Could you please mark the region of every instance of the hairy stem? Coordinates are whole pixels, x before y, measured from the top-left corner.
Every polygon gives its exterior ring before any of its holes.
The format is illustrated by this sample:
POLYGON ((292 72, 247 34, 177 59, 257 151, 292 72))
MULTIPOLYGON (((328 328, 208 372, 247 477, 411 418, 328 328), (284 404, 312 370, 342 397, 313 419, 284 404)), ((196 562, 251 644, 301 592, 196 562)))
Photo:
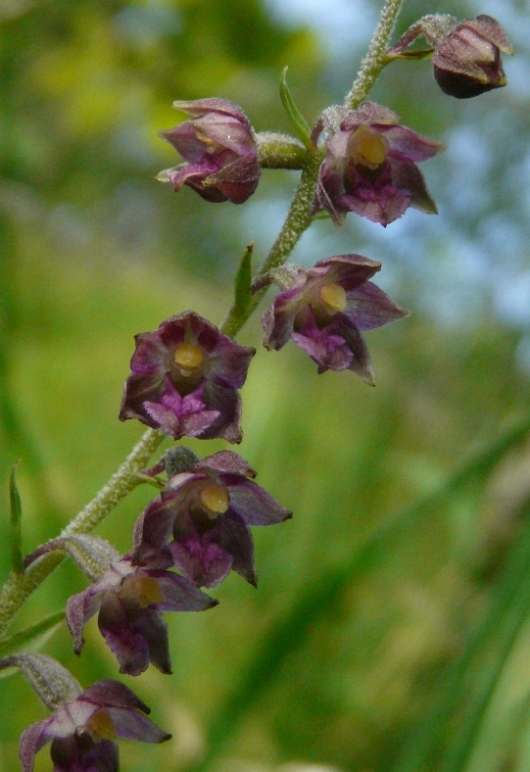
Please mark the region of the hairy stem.
MULTIPOLYGON (((151 456, 164 439, 164 435, 159 431, 148 429, 118 470, 90 503, 86 505, 60 534, 64 535, 87 533, 93 530, 141 480, 138 476, 138 472, 145 468, 151 456)), ((8 626, 24 602, 62 561, 65 557, 63 553, 56 552, 47 554, 30 566, 25 573, 11 572, 0 594, 0 636, 4 634, 8 626)))
MULTIPOLYGON (((263 263, 257 275, 256 280, 264 276, 271 270, 283 265, 301 237, 312 221, 311 211, 314 197, 319 167, 322 160, 322 152, 311 155, 305 165, 288 213, 281 230, 266 259, 263 263)), ((239 313, 235 301, 232 305, 220 328, 227 335, 234 336, 253 313, 266 292, 267 286, 255 293, 251 302, 244 313, 239 313)))
POLYGON ((379 21, 375 30, 367 53, 361 63, 360 69, 353 84, 352 88, 345 98, 344 106, 352 110, 356 109, 366 98, 373 87, 379 75, 389 61, 387 54, 389 41, 404 0, 387 0, 381 13, 379 21))

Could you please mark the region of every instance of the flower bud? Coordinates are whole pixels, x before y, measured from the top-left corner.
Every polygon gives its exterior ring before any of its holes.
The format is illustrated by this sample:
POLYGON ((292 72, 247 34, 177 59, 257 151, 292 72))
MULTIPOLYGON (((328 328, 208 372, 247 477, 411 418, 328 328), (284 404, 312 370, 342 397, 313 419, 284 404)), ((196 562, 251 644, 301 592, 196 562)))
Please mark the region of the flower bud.
POLYGON ((164 171, 158 175, 158 180, 170 182, 177 193, 186 184, 206 200, 215 203, 227 201, 237 204, 245 202, 256 190, 260 176, 260 167, 254 134, 250 123, 241 109, 230 101, 216 98, 191 101, 175 101, 172 106, 193 117, 170 130, 160 132, 160 136, 175 147, 186 163, 164 171))
POLYGON ((473 19, 462 21, 436 43, 432 61, 435 79, 444 93, 460 99, 470 98, 506 85, 506 77, 501 63, 500 52, 512 55, 513 49, 502 28, 495 19, 487 15, 480 15, 473 19))

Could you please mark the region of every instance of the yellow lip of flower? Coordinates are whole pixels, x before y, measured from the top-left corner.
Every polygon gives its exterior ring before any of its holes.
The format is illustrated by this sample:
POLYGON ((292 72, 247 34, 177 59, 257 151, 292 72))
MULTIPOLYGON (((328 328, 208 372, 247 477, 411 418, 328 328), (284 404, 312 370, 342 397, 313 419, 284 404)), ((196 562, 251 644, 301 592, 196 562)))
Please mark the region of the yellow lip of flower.
POLYGON ((388 149, 387 144, 383 137, 371 129, 366 125, 360 125, 353 134, 350 140, 350 151, 354 164, 360 164, 372 170, 380 166, 386 159, 388 149))
POLYGON ((123 599, 127 598, 136 601, 141 608, 147 608, 149 605, 162 602, 164 598, 158 582, 153 577, 149 577, 144 571, 140 570, 133 575, 126 577, 119 591, 118 596, 123 599))
POLYGON ((203 364, 204 357, 203 353, 200 347, 190 343, 182 343, 175 349, 174 356, 174 360, 184 377, 188 376, 203 364))
POLYGON ((345 309, 347 302, 346 292, 342 286, 334 283, 330 283, 323 286, 320 290, 320 296, 328 311, 333 314, 341 312, 345 309))
POLYGON ((91 716, 86 728, 95 742, 99 742, 103 740, 115 740, 117 736, 116 728, 111 718, 105 710, 99 710, 91 716))
POLYGON ((204 507, 208 518, 213 520, 217 518, 219 514, 225 513, 229 506, 229 495, 225 488, 211 482, 202 489, 199 496, 201 503, 204 507))

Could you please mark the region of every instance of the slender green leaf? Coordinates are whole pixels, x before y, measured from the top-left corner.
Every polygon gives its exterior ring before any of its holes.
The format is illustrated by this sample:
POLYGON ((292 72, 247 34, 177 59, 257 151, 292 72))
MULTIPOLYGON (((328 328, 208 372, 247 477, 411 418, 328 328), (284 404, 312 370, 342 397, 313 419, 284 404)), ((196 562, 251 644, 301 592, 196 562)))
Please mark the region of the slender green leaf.
POLYGON ((389 53, 389 60, 400 59, 419 60, 423 60, 431 57, 433 53, 433 47, 418 49, 400 52, 401 53, 389 53))
POLYGON ((239 268, 234 281, 234 294, 235 292, 234 309, 239 313, 245 313, 249 306, 252 299, 251 285, 252 281, 252 256, 254 244, 250 243, 247 247, 242 257, 239 268))
POLYGON ((280 94, 281 100, 290 122, 292 130, 295 134, 309 151, 313 152, 315 149, 311 140, 311 131, 305 119, 297 107, 289 90, 286 79, 286 74, 289 67, 285 67, 280 78, 280 94))
POLYGON ((21 547, 21 526, 22 506, 21 499, 16 482, 16 470, 20 461, 13 466, 10 478, 10 507, 11 511, 10 534, 10 544, 11 566, 13 571, 20 573, 23 571, 23 563, 21 547))
POLYGON ((64 620, 65 615, 64 611, 58 611, 50 615, 40 622, 17 633, 5 639, 0 641, 0 657, 4 657, 14 652, 23 646, 27 648, 28 644, 32 644, 30 648, 35 651, 42 646, 51 636, 55 632, 55 628, 64 620))

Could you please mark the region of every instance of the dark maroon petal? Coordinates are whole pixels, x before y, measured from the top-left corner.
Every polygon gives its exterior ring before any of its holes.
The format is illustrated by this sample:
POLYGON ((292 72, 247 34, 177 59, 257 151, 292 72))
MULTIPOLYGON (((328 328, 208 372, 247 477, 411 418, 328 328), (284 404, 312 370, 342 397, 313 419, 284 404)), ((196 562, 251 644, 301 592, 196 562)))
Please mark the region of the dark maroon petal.
POLYGON ((79 695, 78 700, 91 703, 100 707, 111 707, 138 710, 148 714, 150 710, 146 704, 141 700, 137 696, 131 689, 124 684, 113 679, 102 679, 88 687, 79 695))
POLYGON ((356 254, 336 255, 319 261, 315 264, 315 268, 327 269, 324 273, 327 282, 340 284, 347 292, 360 286, 381 269, 381 263, 356 254))
POLYGON ((388 108, 372 102, 364 102, 357 110, 350 112, 343 120, 341 124, 341 129, 345 131, 350 131, 355 129, 361 124, 378 124, 382 126, 386 126, 399 123, 399 119, 396 113, 388 108))
POLYGON ((192 582, 198 586, 213 587, 220 583, 228 574, 232 567, 233 557, 217 543, 206 538, 197 536, 184 540, 175 540, 169 545, 176 567, 192 582))
POLYGON ((305 327, 302 332, 293 333, 293 341, 309 355, 319 365, 318 372, 321 373, 329 369, 331 369, 339 371, 350 368, 353 358, 351 350, 349 349, 341 335, 334 335, 326 329, 320 331, 316 326, 312 328, 305 327))
POLYGON ((238 393, 232 389, 219 386, 212 383, 207 385, 206 394, 206 401, 209 408, 213 408, 212 412, 217 411, 218 416, 195 435, 201 439, 207 439, 222 438, 231 443, 240 443, 242 439, 242 432, 240 424, 241 414, 241 399, 238 393))
POLYGON ((63 738, 55 738, 52 742, 50 751, 51 759, 54 765, 54 772, 97 772, 118 772, 118 749, 114 742, 105 739, 96 743, 86 733, 80 736, 71 736, 63 738))
POLYGON ((83 592, 72 596, 68 599, 66 609, 66 621, 71 634, 73 638, 73 647, 76 654, 80 653, 84 645, 83 632, 84 626, 89 619, 99 610, 101 597, 90 593, 90 589, 83 592))
POLYGON ((136 711, 126 710, 119 708, 109 708, 108 712, 115 726, 118 737, 136 740, 147 743, 160 743, 171 738, 171 735, 165 732, 158 727, 149 719, 141 713, 136 711))
POLYGON ((256 473, 241 456, 234 452, 229 450, 223 450, 199 461, 194 468, 194 471, 209 470, 214 470, 219 472, 230 473, 243 476, 247 478, 252 478, 256 476, 256 473))
POLYGON ((132 675, 139 675, 149 667, 149 652, 147 643, 142 634, 135 629, 133 625, 128 622, 123 604, 115 594, 109 593, 103 598, 98 619, 98 626, 108 646, 117 659, 120 666, 120 673, 132 675))
POLYGON ((426 213, 431 214, 436 214, 438 210, 434 201, 428 192, 424 178, 421 172, 414 164, 404 161, 392 160, 392 176, 394 184, 398 189, 403 189, 407 190, 410 196, 409 201, 409 205, 426 213))
POLYGON ((175 517, 178 510, 173 504, 172 499, 165 501, 160 497, 156 497, 147 507, 137 521, 135 527, 133 545, 136 560, 142 560, 152 552, 161 549, 171 536, 175 517))
POLYGON ((243 204, 256 190, 260 181, 261 168, 259 164, 257 152, 253 151, 225 166, 208 176, 203 183, 205 188, 218 188, 228 201, 235 204, 243 204))
MULTIPOLYGON (((167 625, 162 615, 156 611, 150 608, 142 609, 141 616, 136 620, 130 624, 131 630, 143 639, 147 646, 149 654, 149 661, 160 671, 165 674, 171 674, 171 660, 169 651, 167 625)), ((127 672, 132 675, 136 675, 136 673, 127 672)))
POLYGON ((446 148, 445 144, 427 138, 420 135, 408 128, 400 126, 392 126, 381 132, 390 145, 389 154, 390 159, 396 155, 403 159, 415 162, 421 162, 427 160, 432 157, 441 152, 446 148))
POLYGON ((222 546, 232 557, 232 563, 231 568, 238 573, 248 582, 257 587, 257 575, 254 560, 254 549, 253 540, 249 529, 242 518, 236 514, 229 511, 224 516, 219 518, 219 526, 216 536, 222 546))
POLYGON ((145 401, 156 400, 163 391, 165 378, 165 372, 162 371, 153 375, 145 375, 132 372, 126 381, 119 415, 119 419, 123 421, 129 418, 137 418, 143 422, 149 420, 143 406, 145 401))
POLYGON ((230 101, 220 98, 214 97, 204 99, 185 101, 174 101, 172 105, 175 109, 180 110, 196 118, 198 118, 210 112, 217 113, 236 118, 250 130, 250 124, 243 110, 236 104, 230 101))
POLYGON ((347 293, 347 305, 344 314, 358 330, 364 331, 376 328, 408 316, 408 312, 400 308, 376 285, 371 282, 367 282, 361 286, 347 293))
POLYGON ((51 738, 48 728, 53 719, 53 715, 29 726, 22 734, 20 739, 19 752, 23 772, 32 772, 34 765, 34 756, 51 738))
POLYGON ((350 366, 351 370, 361 377, 364 382, 372 386, 374 385, 374 374, 371 366, 368 348, 364 340, 358 331, 352 326, 343 325, 341 330, 345 341, 353 356, 350 366))
POLYGON ((290 511, 282 507, 262 488, 251 480, 242 479, 237 483, 227 486, 230 498, 230 507, 248 526, 262 526, 280 523, 293 516, 290 511))
POLYGON ((166 611, 196 611, 205 610, 218 604, 217 600, 207 595, 199 590, 185 578, 173 573, 167 571, 161 572, 153 571, 148 574, 156 579, 164 597, 164 602, 156 604, 157 610, 166 611))
POLYGON ((154 428, 158 428, 175 439, 179 439, 184 436, 202 436, 206 430, 219 420, 221 416, 219 411, 206 409, 204 398, 206 388, 204 384, 188 395, 181 397, 172 384, 167 383, 165 391, 159 397, 159 402, 145 401, 143 406, 147 417, 140 419, 154 428))

